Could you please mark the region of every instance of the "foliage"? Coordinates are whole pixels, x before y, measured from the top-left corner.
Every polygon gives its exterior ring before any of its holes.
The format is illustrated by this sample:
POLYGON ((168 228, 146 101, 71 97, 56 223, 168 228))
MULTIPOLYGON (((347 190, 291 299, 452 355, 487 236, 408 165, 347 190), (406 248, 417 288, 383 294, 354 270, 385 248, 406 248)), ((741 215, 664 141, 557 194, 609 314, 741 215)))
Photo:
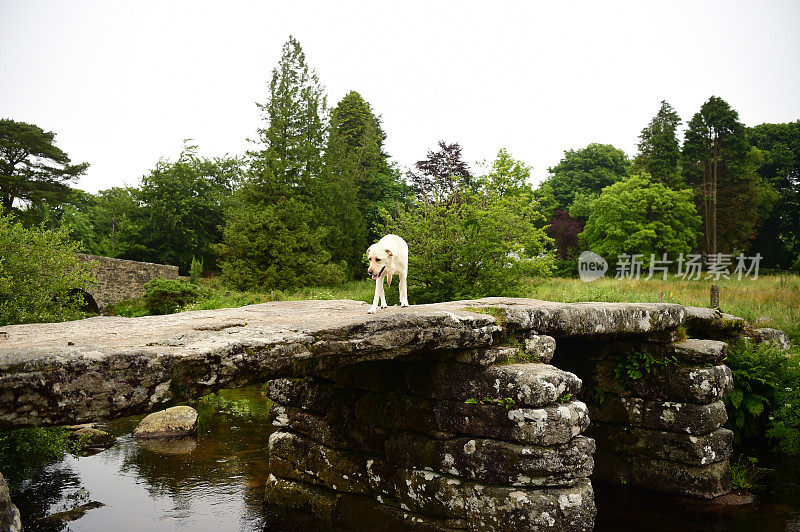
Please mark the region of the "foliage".
POLYGON ((624 382, 626 377, 632 380, 637 380, 651 373, 677 363, 676 359, 670 356, 662 357, 656 357, 644 351, 632 353, 619 357, 614 368, 614 374, 617 379, 624 382))
POLYGON ((800 454, 800 414, 796 406, 800 400, 800 357, 797 353, 788 357, 771 343, 756 344, 741 342, 731 345, 726 363, 732 370, 734 381, 734 390, 725 400, 729 418, 727 426, 734 432, 735 442, 771 440, 776 448, 786 454, 800 454))
POLYGON ((784 124, 762 124, 747 130, 748 138, 751 144, 760 151, 760 157, 756 170, 763 180, 770 184, 778 194, 777 200, 771 214, 764 222, 751 246, 751 253, 760 252, 764 258, 762 263, 768 267, 787 269, 800 257, 800 120, 784 124))
POLYGON ((550 220, 546 232, 555 241, 556 253, 559 258, 563 260, 576 256, 579 249, 579 242, 578 235, 584 230, 584 224, 579 220, 573 219, 567 212, 558 209, 550 220))
POLYGON ((745 249, 750 239, 754 237, 760 221, 764 219, 776 197, 774 190, 760 179, 754 170, 757 160, 757 153, 748 145, 744 127, 739 120, 738 113, 719 97, 712 96, 690 120, 685 136, 682 155, 682 172, 687 184, 694 188, 697 205, 703 221, 703 248, 707 253, 728 252, 745 249))
POLYGON ((270 290, 284 290, 304 286, 314 286, 335 284, 344 281, 344 264, 331 263, 329 254, 322 245, 328 229, 320 225, 311 206, 301 200, 290 197, 283 197, 270 205, 249 200, 243 201, 229 212, 220 249, 223 279, 234 288, 248 290, 258 288, 270 290))
POLYGON ((255 174, 271 181, 270 186, 277 186, 280 194, 293 193, 308 194, 311 181, 320 174, 324 144, 325 118, 327 106, 324 89, 314 70, 309 68, 300 43, 291 35, 282 48, 282 54, 278 64, 272 71, 267 102, 258 106, 262 111, 266 126, 258 129, 260 147, 251 153, 255 165, 262 167, 255 174))
POLYGON ((196 256, 205 263, 214 264, 217 258, 213 245, 221 239, 221 226, 230 195, 241 179, 239 161, 235 159, 222 159, 210 160, 197 157, 197 146, 185 144, 178 160, 174 163, 162 160, 143 178, 141 187, 136 194, 139 206, 130 216, 138 231, 135 241, 140 247, 136 258, 146 261, 178 265, 183 273, 188 273, 192 258, 196 256))
POLYGON ((35 125, 8 119, 0 119, 0 201, 0 214, 9 212, 16 200, 28 203, 46 202, 55 205, 61 202, 68 193, 69 188, 65 183, 85 173, 89 163, 72 164, 68 155, 54 144, 55 133, 46 131, 35 125))
POLYGON ((634 160, 634 167, 636 171, 649 173, 654 181, 662 183, 673 189, 683 188, 683 183, 679 171, 680 153, 680 147, 677 137, 677 129, 681 122, 680 118, 673 108, 666 101, 662 101, 658 113, 640 133, 638 147, 639 153, 634 160))
POLYGON ((589 249, 609 260, 623 254, 643 254, 643 264, 650 265, 650 255, 654 254, 660 259, 664 253, 671 258, 691 251, 697 236, 699 222, 689 190, 675 191, 660 183, 654 183, 648 174, 634 175, 603 190, 594 205, 594 210, 579 238, 584 249, 589 249))
POLYGON ((592 143, 580 150, 567 150, 558 165, 548 169, 551 175, 545 182, 551 187, 558 209, 568 211, 578 193, 596 194, 606 187, 621 180, 628 175, 630 167, 630 161, 624 152, 610 145, 592 143))
POLYGON ((521 161, 514 159, 510 152, 505 148, 501 148, 498 152, 496 157, 489 167, 489 172, 475 179, 481 190, 491 196, 517 196, 521 194, 531 194, 532 190, 529 183, 532 168, 521 161))
POLYGON ((190 268, 190 283, 195 285, 199 285, 201 276, 203 272, 203 261, 193 256, 190 268))
POLYGON ((441 140, 438 142, 439 150, 435 152, 429 149, 426 159, 414 163, 417 171, 409 173, 409 178, 412 188, 416 194, 418 199, 435 202, 443 202, 454 196, 460 188, 474 189, 475 185, 466 162, 462 160, 461 148, 458 143, 448 144, 441 140))
POLYGON ((62 459, 65 453, 77 453, 80 449, 80 442, 68 440, 69 430, 59 427, 33 427, 0 432, 0 470, 6 474, 12 471, 21 471, 32 468, 41 463, 62 459))
POLYGON ((510 397, 500 398, 495 398, 485 397, 480 399, 474 398, 469 398, 463 402, 466 404, 470 404, 491 405, 502 406, 509 410, 515 407, 516 403, 514 399, 510 397))
POLYGON ((144 302, 149 311, 153 314, 167 314, 174 313, 187 303, 192 301, 200 295, 197 287, 186 281, 173 279, 156 278, 144 285, 145 293, 144 298, 144 302))
POLYGON ((52 229, 34 228, 26 229, 10 216, 0 214, 0 299, 0 325, 61 321, 83 317, 80 309, 84 303, 82 292, 87 291, 94 281, 89 271, 91 264, 79 261, 75 254, 76 244, 68 240, 66 228, 52 229))
POLYGON ((441 202, 419 201, 409 209, 400 212, 387 225, 387 232, 403 235, 409 246, 409 272, 410 300, 419 303, 452 300, 493 295, 507 295, 515 293, 526 275, 549 274, 548 261, 539 259, 551 242, 550 238, 533 224, 540 217, 528 195, 503 197, 490 196, 460 189, 441 202))
POLYGON ((757 486, 758 482, 767 475, 768 469, 757 467, 758 459, 754 457, 745 457, 740 455, 736 460, 732 460, 730 464, 731 476, 731 484, 734 490, 749 490, 757 486))

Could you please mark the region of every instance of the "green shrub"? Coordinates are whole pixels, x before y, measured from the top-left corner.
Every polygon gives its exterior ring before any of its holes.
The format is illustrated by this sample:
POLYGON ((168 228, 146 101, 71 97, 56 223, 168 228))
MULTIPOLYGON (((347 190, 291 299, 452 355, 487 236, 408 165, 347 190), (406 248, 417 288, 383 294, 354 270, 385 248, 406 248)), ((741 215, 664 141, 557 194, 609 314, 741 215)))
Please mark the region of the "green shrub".
POLYGON ((190 283, 195 285, 199 285, 201 276, 203 271, 203 261, 193 256, 190 268, 190 283))
POLYGON ((79 310, 84 303, 81 291, 88 291, 94 281, 90 273, 91 264, 79 261, 76 255, 77 244, 69 240, 66 228, 50 230, 42 228, 27 229, 7 215, 0 214, 0 325, 27 323, 54 322, 81 318, 84 314, 79 310))
POLYGON ((788 356, 770 343, 755 344, 739 342, 730 347, 726 363, 732 370, 734 381, 734 390, 725 400, 729 418, 727 426, 734 432, 735 442, 740 446, 745 440, 761 444, 765 441, 770 442, 775 450, 794 455, 800 454, 800 411, 797 407, 800 403, 800 356, 796 353, 788 356))
POLYGON ((79 442, 68 440, 69 431, 60 427, 33 427, 0 432, 0 471, 7 475, 13 473, 25 471, 42 463, 63 458, 65 452, 76 453, 80 448, 79 442))
POLYGON ((153 314, 168 314, 176 312, 184 305, 193 301, 201 295, 196 287, 190 283, 182 280, 158 278, 149 282, 144 285, 145 293, 144 299, 147 309, 153 314))
POLYGON ((633 380, 637 380, 650 373, 677 363, 677 360, 673 357, 667 357, 657 358, 643 351, 628 354, 619 358, 614 369, 614 375, 618 380, 623 381, 626 377, 633 380))
POLYGON ((463 190, 444 202, 420 201, 408 210, 399 212, 387 225, 387 232, 400 235, 407 241, 409 248, 409 298, 413 304, 491 296, 515 295, 519 291, 526 276, 549 275, 551 258, 545 255, 545 249, 552 241, 534 222, 540 221, 541 217, 527 195, 500 197, 478 194, 463 190))

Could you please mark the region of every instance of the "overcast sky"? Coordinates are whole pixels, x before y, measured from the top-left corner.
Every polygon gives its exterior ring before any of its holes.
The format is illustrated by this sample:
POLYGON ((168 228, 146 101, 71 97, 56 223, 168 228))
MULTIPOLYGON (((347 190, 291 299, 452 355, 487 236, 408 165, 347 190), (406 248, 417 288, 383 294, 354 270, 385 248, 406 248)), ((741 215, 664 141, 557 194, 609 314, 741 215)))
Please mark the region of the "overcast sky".
POLYGON ((262 118, 255 104, 266 100, 268 80, 289 34, 296 36, 326 89, 332 107, 350 90, 357 90, 383 119, 388 151, 404 169, 423 158, 439 139, 460 143, 469 163, 492 158, 501 146, 534 168, 534 182, 540 181, 568 149, 578 149, 592 142, 610 143, 634 156, 638 133, 656 113, 665 98, 687 122, 710 95, 720 96, 736 109, 745 125, 800 120, 800 1, 535 1, 313 2, 300 0, 268 2, 0 0, 0 117, 32 123, 57 133, 57 144, 75 161, 89 161, 91 169, 75 186, 91 192, 115 186, 136 184, 160 158, 176 158, 184 138, 192 138, 205 156, 244 153, 262 118))

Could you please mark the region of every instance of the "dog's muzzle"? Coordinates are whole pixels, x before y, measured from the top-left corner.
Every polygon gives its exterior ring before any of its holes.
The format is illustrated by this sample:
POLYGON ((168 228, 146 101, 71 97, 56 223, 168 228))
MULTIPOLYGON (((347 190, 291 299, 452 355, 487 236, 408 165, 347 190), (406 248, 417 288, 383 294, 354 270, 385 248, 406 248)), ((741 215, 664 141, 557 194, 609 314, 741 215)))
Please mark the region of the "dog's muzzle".
POLYGON ((371 276, 373 280, 377 280, 383 273, 385 269, 386 266, 384 265, 380 272, 377 274, 371 274, 371 276))

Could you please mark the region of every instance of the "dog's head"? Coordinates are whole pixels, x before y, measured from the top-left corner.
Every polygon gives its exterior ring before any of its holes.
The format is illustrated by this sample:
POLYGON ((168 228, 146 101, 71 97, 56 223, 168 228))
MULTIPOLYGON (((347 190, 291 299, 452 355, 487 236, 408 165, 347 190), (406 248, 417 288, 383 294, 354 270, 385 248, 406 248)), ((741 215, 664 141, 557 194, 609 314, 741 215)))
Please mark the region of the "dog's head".
POLYGON ((367 257, 369 261, 368 273, 373 279, 377 279, 385 272, 386 268, 391 262, 393 255, 389 249, 382 249, 377 246, 377 244, 374 244, 367 249, 367 257))

